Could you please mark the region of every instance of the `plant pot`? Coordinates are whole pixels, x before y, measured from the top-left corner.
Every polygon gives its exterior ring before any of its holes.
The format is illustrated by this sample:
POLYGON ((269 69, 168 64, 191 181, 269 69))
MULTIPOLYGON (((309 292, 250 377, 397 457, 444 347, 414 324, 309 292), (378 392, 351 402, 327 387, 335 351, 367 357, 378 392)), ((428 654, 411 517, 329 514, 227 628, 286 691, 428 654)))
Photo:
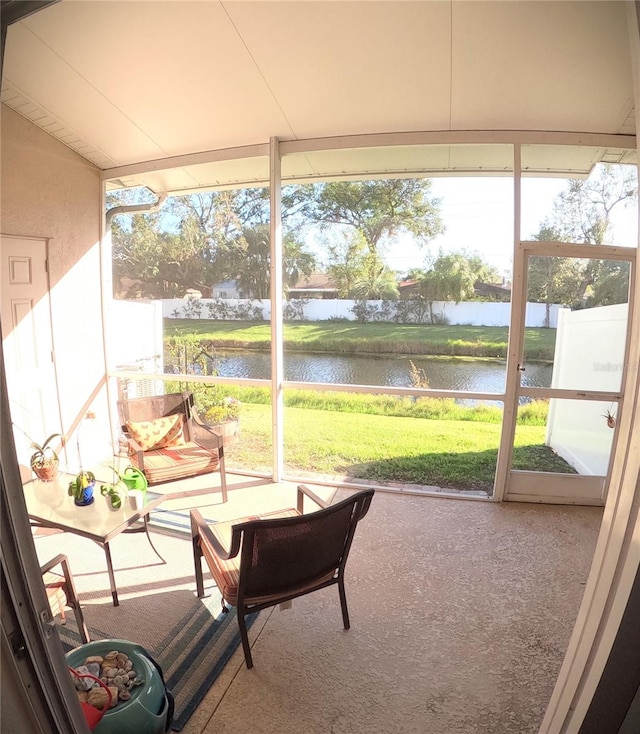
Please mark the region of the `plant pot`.
POLYGON ((226 447, 236 442, 239 436, 240 430, 240 423, 238 418, 218 423, 206 423, 215 433, 223 438, 223 446, 226 447))
POLYGON ((94 496, 93 498, 95 482, 93 482, 84 488, 81 497, 74 497, 74 504, 78 506, 86 506, 92 504, 94 501, 94 496))
POLYGON ((52 481, 56 478, 58 471, 58 462, 43 466, 31 466, 32 470, 36 476, 39 480, 47 482, 52 481))

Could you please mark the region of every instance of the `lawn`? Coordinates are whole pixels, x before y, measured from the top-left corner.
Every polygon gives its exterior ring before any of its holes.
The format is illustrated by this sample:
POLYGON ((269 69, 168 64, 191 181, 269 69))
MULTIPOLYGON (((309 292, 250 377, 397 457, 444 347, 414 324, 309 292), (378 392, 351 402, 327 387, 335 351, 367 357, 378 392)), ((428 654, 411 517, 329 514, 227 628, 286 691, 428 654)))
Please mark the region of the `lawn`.
MULTIPOLYGON (((285 465, 289 471, 307 471, 324 474, 342 474, 375 482, 401 482, 461 489, 480 489, 490 492, 493 484, 501 424, 448 420, 439 420, 338 412, 287 407, 285 411, 285 465)), ((270 406, 245 404, 242 409, 240 441, 228 449, 228 466, 249 469, 268 469, 271 465, 270 406)), ((573 469, 544 444, 545 427, 520 425, 517 432, 513 468, 573 473, 573 469)))
MULTIPOLYGON (((484 357, 506 357, 508 327, 394 324, 390 323, 320 322, 284 323, 284 347, 288 350, 345 353, 403 354, 484 357)), ((175 319, 164 319, 165 337, 182 337, 208 340, 216 347, 268 350, 271 338, 270 325, 265 322, 251 322, 175 319)), ((555 342, 555 329, 529 328, 525 330, 526 360, 552 360, 555 342)))

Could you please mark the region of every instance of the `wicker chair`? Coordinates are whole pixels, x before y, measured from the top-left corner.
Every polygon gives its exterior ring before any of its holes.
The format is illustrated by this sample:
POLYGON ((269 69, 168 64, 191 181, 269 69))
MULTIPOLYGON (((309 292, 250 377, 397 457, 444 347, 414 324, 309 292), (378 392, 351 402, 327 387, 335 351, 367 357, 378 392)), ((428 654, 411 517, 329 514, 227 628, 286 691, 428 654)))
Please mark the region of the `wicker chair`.
POLYGON ((118 410, 122 431, 127 438, 131 463, 144 473, 150 485, 198 475, 220 470, 223 503, 227 501, 227 490, 224 457, 223 438, 198 420, 193 407, 193 395, 189 391, 150 397, 135 398, 118 401, 118 410), (162 435, 162 441, 153 442, 157 436, 148 427, 159 423, 163 425, 162 431, 171 431, 162 435), (178 418, 174 423, 162 419, 178 418))
POLYGON ((90 639, 74 584, 67 557, 63 554, 59 554, 43 565, 40 569, 51 611, 53 617, 60 615, 62 624, 66 624, 66 608, 69 607, 73 609, 76 618, 79 635, 83 643, 88 643, 90 639), (62 574, 56 573, 51 570, 57 566, 61 566, 62 574))
POLYGON ((338 584, 344 628, 350 628, 344 584, 345 565, 357 524, 366 514, 374 494, 373 490, 360 491, 347 499, 329 506, 302 484, 298 489, 297 507, 263 515, 207 525, 199 511, 190 510, 197 591, 199 598, 204 595, 202 564, 204 558, 225 602, 237 607, 237 615, 247 669, 253 667, 245 618, 248 614, 310 593, 333 584, 338 584), (303 515, 303 502, 305 494, 323 509, 303 515))

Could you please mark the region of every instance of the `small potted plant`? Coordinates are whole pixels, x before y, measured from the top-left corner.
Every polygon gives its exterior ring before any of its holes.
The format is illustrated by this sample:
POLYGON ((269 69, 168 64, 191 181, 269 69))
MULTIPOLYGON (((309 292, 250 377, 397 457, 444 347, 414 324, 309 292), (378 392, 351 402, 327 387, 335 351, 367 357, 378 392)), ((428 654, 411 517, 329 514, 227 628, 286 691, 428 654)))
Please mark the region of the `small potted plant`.
POLYGON ((221 385, 198 385, 194 391, 194 402, 196 418, 214 430, 214 432, 223 437, 223 445, 226 446, 236 441, 240 431, 239 416, 242 404, 237 398, 227 395, 221 385))
POLYGON ((57 475, 59 462, 59 458, 56 452, 51 445, 51 442, 58 437, 63 438, 61 433, 53 433, 41 445, 32 440, 31 447, 35 450, 30 459, 30 467, 39 479, 43 481, 52 481, 57 475))
POLYGON ((104 483, 100 485, 100 494, 108 499, 109 507, 113 510, 118 510, 122 508, 123 498, 127 496, 128 490, 117 471, 112 467, 113 471, 118 477, 117 481, 110 483, 104 483))
POLYGON ((123 500, 129 495, 136 508, 140 509, 144 504, 144 500, 147 488, 147 480, 143 473, 130 465, 121 474, 116 468, 112 466, 110 466, 115 478, 113 482, 101 484, 100 489, 101 495, 106 497, 110 505, 111 509, 116 510, 121 509, 123 500))
POLYGON ((82 471, 82 469, 68 485, 68 494, 74 498, 74 503, 79 506, 84 506, 92 504, 94 500, 93 494, 96 479, 92 471, 82 471))

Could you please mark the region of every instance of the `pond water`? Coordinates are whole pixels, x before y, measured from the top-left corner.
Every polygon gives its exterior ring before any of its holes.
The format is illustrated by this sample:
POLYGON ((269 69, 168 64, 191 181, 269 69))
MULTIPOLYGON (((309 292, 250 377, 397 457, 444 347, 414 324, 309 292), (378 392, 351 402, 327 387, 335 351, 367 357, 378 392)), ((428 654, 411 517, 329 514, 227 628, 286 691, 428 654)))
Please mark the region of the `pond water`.
MULTIPOLYGON (((464 360, 433 358, 414 356, 335 355, 286 352, 284 358, 285 379, 292 381, 411 387, 411 362, 426 375, 430 388, 490 392, 503 392, 505 387, 505 361, 464 360)), ((271 373, 270 354, 261 352, 243 351, 217 352, 217 366, 220 376, 240 378, 269 379, 271 373)), ((552 365, 544 363, 526 363, 521 382, 522 386, 547 387, 551 385, 552 365)))

